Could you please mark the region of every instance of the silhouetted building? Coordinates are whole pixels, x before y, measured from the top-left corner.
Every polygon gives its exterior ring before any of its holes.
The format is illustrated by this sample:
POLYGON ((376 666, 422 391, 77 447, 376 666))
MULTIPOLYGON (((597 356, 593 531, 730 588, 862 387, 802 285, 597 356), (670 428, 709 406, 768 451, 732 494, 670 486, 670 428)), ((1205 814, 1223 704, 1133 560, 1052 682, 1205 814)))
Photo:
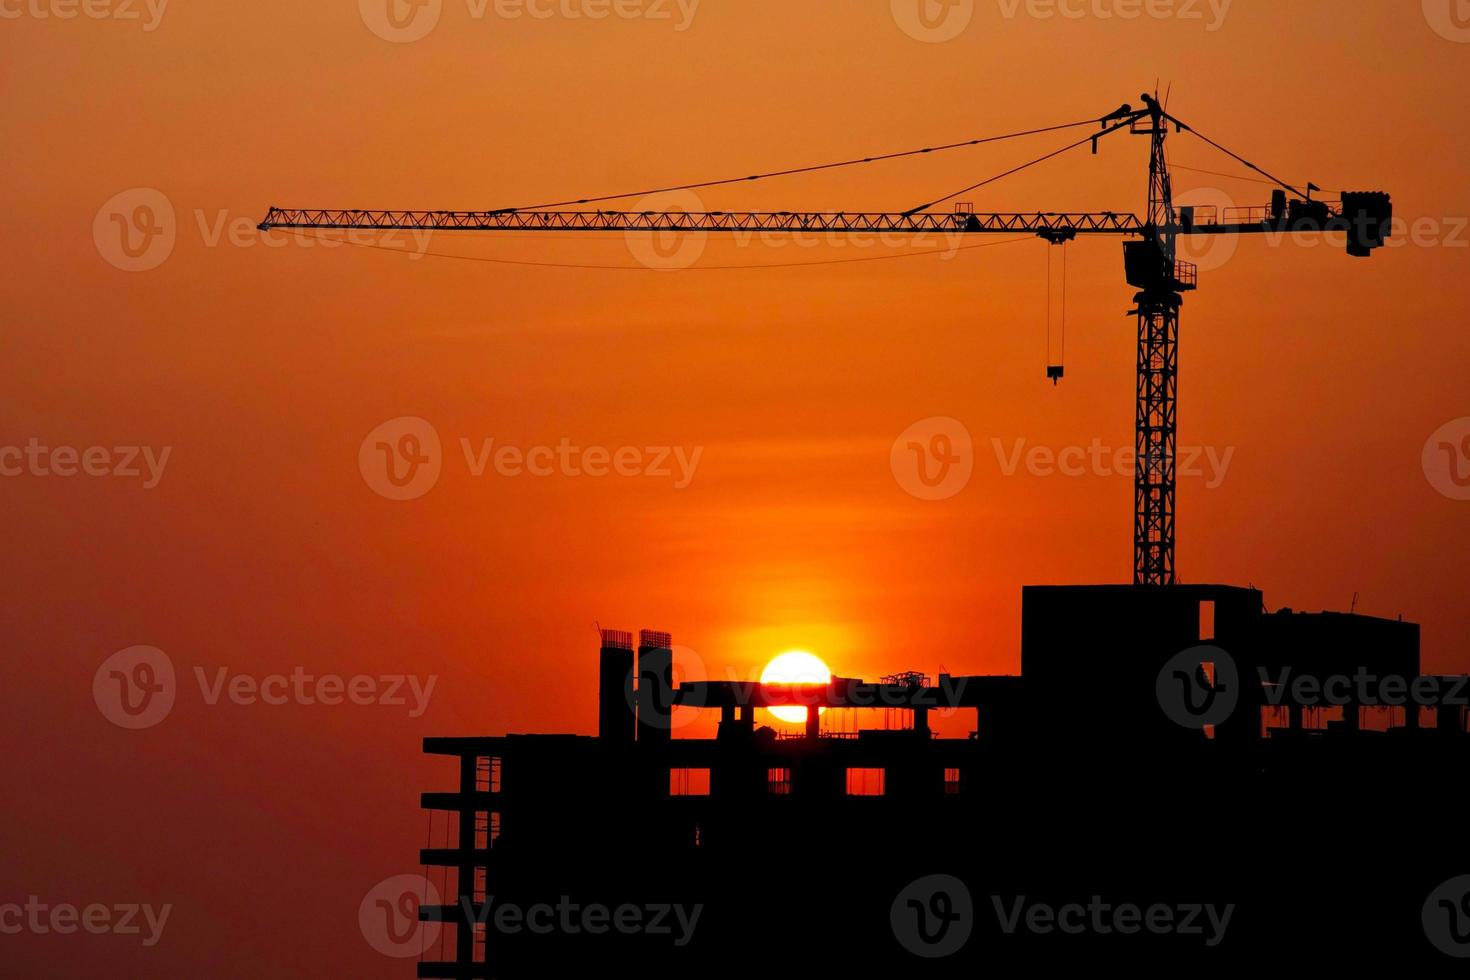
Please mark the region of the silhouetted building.
POLYGON ((1313 943, 1371 928, 1404 944, 1404 963, 1422 952, 1413 897, 1456 870, 1453 860, 1417 867, 1380 853, 1423 835, 1454 834, 1456 814, 1434 804, 1435 778, 1464 771, 1465 708, 1392 703, 1399 688, 1439 686, 1439 701, 1464 678, 1420 678, 1418 626, 1352 614, 1266 612, 1260 591, 1222 586, 1027 587, 1023 594, 1021 676, 894 675, 875 684, 836 676, 826 685, 783 688, 738 682, 672 682, 672 641, 666 633, 601 632, 597 737, 546 735, 426 739, 425 751, 458 760, 458 790, 423 794, 423 807, 452 817, 446 845, 423 851, 423 864, 447 869, 445 905, 423 907, 421 917, 447 922, 446 955, 419 963, 419 977, 547 976, 552 968, 601 964, 613 975, 648 966, 660 977, 679 967, 718 974, 813 966, 873 969, 919 962, 895 941, 889 918, 892 899, 915 877, 945 872, 977 885, 977 938, 947 963, 972 973, 979 962, 1072 962, 1110 953, 1191 963, 1204 950, 1192 937, 1055 936, 1006 934, 990 911, 991 896, 1091 896, 1233 902, 1243 910, 1212 958, 1255 958, 1284 921, 1313 943), (655 932, 498 930, 495 905, 567 902, 611 907, 700 903, 703 915, 687 944, 655 932), (897 729, 822 732, 820 707, 903 714, 897 729), (720 712, 715 739, 673 738, 674 706, 720 712), (786 736, 755 724, 757 707, 805 706, 805 732, 786 736), (939 711, 972 717, 967 737, 938 738, 931 722, 939 711), (1409 905, 1390 921, 1377 912, 1397 888, 1409 905))

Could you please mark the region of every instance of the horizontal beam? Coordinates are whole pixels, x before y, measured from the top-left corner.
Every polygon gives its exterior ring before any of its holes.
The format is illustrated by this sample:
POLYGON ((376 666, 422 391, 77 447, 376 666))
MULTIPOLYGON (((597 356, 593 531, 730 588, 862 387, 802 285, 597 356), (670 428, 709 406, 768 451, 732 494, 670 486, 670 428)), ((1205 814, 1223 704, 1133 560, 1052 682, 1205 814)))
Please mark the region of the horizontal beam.
POLYGON ((477 791, 473 792, 421 792, 421 808, 429 810, 457 811, 470 810, 494 810, 504 806, 504 797, 499 793, 477 791))
POLYGON ((494 852, 490 849, 427 848, 420 850, 420 865, 438 867, 488 867, 494 852))
POLYGON ((674 691, 674 702, 683 707, 712 708, 801 706, 829 708, 934 708, 975 707, 1016 700, 1022 691, 1020 678, 1012 676, 941 676, 936 686, 921 687, 866 683, 856 679, 835 677, 826 685, 778 684, 715 681, 685 682, 674 691))
POLYGON ((416 964, 416 977, 421 978, 446 978, 446 980, 477 980, 477 978, 487 978, 491 976, 491 965, 484 963, 462 963, 431 961, 422 961, 416 964))
POLYGON ((795 232, 861 232, 910 234, 933 233, 956 234, 1070 232, 1077 234, 1140 235, 1145 231, 1139 217, 1128 213, 1102 212, 1055 213, 871 212, 496 211, 422 211, 295 209, 271 208, 258 229, 335 230, 549 231, 592 232, 674 231, 729 233, 772 231, 795 232))

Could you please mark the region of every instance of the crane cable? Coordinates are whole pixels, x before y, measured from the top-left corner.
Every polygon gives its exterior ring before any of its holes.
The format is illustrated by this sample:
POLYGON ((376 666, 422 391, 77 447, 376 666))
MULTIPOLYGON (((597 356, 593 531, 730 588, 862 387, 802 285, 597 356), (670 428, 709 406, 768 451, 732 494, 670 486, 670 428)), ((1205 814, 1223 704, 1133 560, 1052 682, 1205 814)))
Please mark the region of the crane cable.
POLYGON ((1068 243, 1062 241, 1060 245, 1062 255, 1061 270, 1060 313, 1058 357, 1053 360, 1052 327, 1053 277, 1052 258, 1053 246, 1047 247, 1046 312, 1046 353, 1048 369, 1065 367, 1067 307, 1067 271, 1068 243))
POLYGON ((1068 243, 1063 241, 1062 246, 1061 320, 1060 331, 1060 345, 1058 365, 1065 367, 1067 312, 1067 271, 1068 243))
POLYGON ((308 233, 306 229, 292 229, 296 235, 334 243, 410 256, 439 258, 524 267, 654 273, 732 271, 797 268, 906 259, 1037 241, 1031 234, 961 246, 926 249, 900 253, 803 262, 735 264, 678 268, 658 268, 653 266, 542 262, 410 249, 308 233))
POLYGON ((1171 121, 1183 131, 1191 134, 1245 166, 1267 178, 1273 183, 1303 198, 1310 198, 1310 193, 1304 192, 1296 187, 1276 177, 1267 171, 1179 120, 1166 114, 1165 118, 1171 121))
POLYGON ((685 190, 692 190, 780 177, 797 175, 938 152, 1028 136, 1093 125, 1099 122, 1099 117, 1086 120, 929 147, 750 175, 743 177, 703 181, 639 191, 498 209, 495 213, 506 213, 550 209, 567 206, 590 204, 685 190))
POLYGON ((919 205, 903 212, 904 216, 909 216, 929 209, 936 205, 952 199, 962 194, 984 187, 1065 153, 1095 141, 1118 130, 1132 125, 1133 120, 1131 115, 1128 119, 1109 126, 1096 133, 1033 160, 924 204, 919 205))

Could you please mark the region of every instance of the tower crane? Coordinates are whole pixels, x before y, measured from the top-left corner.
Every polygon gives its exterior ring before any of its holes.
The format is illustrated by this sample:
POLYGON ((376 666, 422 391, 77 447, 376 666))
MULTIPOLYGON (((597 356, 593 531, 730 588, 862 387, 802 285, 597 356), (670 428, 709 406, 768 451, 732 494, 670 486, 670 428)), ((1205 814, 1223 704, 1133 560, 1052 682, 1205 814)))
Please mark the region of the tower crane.
MULTIPOLYGON (((900 212, 792 212, 567 210, 563 208, 647 195, 648 191, 517 208, 476 211, 444 211, 270 208, 259 229, 496 232, 858 232, 896 234, 1033 234, 1056 246, 1083 236, 1124 237, 1125 279, 1136 291, 1131 314, 1137 321, 1137 346, 1134 541, 1134 583, 1141 586, 1167 586, 1176 583, 1175 530, 1179 314, 1184 294, 1198 287, 1197 266, 1176 257, 1180 237, 1307 232, 1342 232, 1348 255, 1365 258, 1388 241, 1393 215, 1391 197, 1383 192, 1342 192, 1337 203, 1312 199, 1315 183, 1300 191, 1197 131, 1170 113, 1157 97, 1143 94, 1141 109, 1127 104, 1100 118, 1003 136, 773 173, 660 189, 683 190, 854 165, 1081 126, 1098 127, 1090 135, 1053 153, 937 200, 900 212), (1150 138, 1147 204, 1143 217, 1125 212, 977 212, 963 204, 937 209, 962 194, 1089 143, 1095 156, 1102 138, 1122 131, 1150 138), (1175 134, 1191 133, 1277 186, 1268 206, 1220 209, 1174 206, 1166 142, 1171 128, 1175 134)), ((1050 366, 1047 377, 1058 381, 1061 368, 1050 366)))

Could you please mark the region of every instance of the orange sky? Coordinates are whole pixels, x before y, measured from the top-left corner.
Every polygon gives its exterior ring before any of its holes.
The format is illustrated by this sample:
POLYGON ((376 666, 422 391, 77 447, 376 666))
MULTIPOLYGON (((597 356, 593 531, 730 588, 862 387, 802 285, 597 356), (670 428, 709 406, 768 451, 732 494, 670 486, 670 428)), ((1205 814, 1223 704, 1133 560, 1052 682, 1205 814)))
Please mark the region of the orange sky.
MULTIPOLYGON (((123 936, 0 935, 0 959, 46 961, 60 975, 107 963, 116 976, 411 975, 362 941, 355 910, 375 882, 415 868, 426 827, 416 794, 451 784, 450 767, 419 755, 421 736, 594 729, 593 626, 668 629, 716 675, 749 674, 783 648, 813 649, 841 674, 1016 672, 1021 585, 1126 581, 1131 568, 1130 476, 1005 474, 995 448, 1132 445, 1134 340, 1117 241, 1086 240, 1071 248, 1066 382, 1045 382, 1046 245, 1033 241, 937 257, 750 271, 646 272, 625 237, 435 237, 433 251, 521 261, 629 266, 620 272, 537 268, 276 242, 216 230, 256 222, 268 206, 476 208, 514 205, 821 162, 1099 116, 1159 81, 1173 86, 1171 110, 1278 175, 1329 189, 1388 189, 1401 217, 1433 219, 1422 238, 1356 262, 1334 248, 1254 241, 1201 257, 1202 285, 1182 313, 1181 444, 1234 452, 1223 482, 1186 478, 1179 493, 1181 577, 1262 587, 1272 607, 1343 608, 1422 621, 1429 669, 1470 670, 1463 585, 1470 505, 1436 492, 1420 461, 1431 432, 1470 413, 1466 381, 1470 45, 1411 3, 1235 0, 1223 18, 1108 19, 1106 0, 1071 5, 1080 18, 1040 18, 1034 5, 977 0, 970 26, 945 44, 909 36, 883 1, 703 0, 684 30, 677 4, 668 20, 505 17, 446 0, 436 29, 411 44, 376 37, 352 2, 169 3, 158 20, 38 17, 52 0, 0 1, 7 204, 3 445, 171 447, 156 487, 125 477, 6 476, 10 675, 0 694, 13 749, 2 766, 13 795, 0 901, 172 903, 174 912, 156 948, 123 936), (235 674, 408 674, 440 680, 422 717, 399 707, 207 704, 192 674, 227 666, 235 674), (472 476, 459 444, 680 448, 701 453, 693 479, 472 476), (104 658, 139 643, 163 649, 182 676, 177 705, 156 728, 126 732, 99 714, 90 684, 104 658), (890 469, 890 446, 909 425, 932 416, 959 419, 974 438, 973 479, 957 496, 931 503, 907 494, 890 469), (443 441, 442 476, 422 499, 394 503, 366 486, 357 459, 368 432, 403 415, 428 419, 443 441), (174 251, 152 271, 120 271, 98 209, 134 187, 156 190, 173 209, 174 251)), ((709 208, 901 210, 1063 145, 1067 134, 701 194, 709 208)), ((970 196, 979 210, 1140 210, 1147 144, 1120 134, 1096 158, 1079 154, 970 196)), ((710 241, 697 265, 806 262, 904 251, 849 242, 806 247, 710 241)), ((1268 186, 1179 171, 1177 191, 1207 203, 1265 204, 1268 186)), ((1241 173, 1198 141, 1178 139, 1175 163, 1241 173)))

